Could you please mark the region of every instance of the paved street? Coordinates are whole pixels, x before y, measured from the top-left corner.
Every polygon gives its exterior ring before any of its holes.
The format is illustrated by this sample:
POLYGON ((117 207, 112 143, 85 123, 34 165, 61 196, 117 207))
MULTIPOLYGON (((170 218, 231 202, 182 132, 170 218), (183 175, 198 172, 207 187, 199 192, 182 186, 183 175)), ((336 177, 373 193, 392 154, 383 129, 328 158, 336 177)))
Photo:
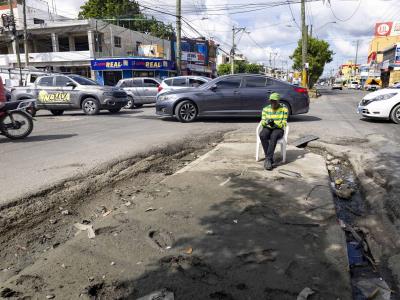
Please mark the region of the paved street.
MULTIPOLYGON (((0 167, 3 174, 0 178, 0 186, 8 187, 2 191, 1 204, 28 193, 34 192, 45 186, 51 185, 58 181, 92 169, 100 164, 115 160, 119 160, 167 143, 171 143, 188 136, 204 134, 208 132, 238 128, 250 128, 255 127, 257 119, 209 119, 189 124, 182 124, 172 119, 162 120, 154 115, 154 107, 149 106, 138 110, 126 111, 120 114, 112 115, 105 112, 98 116, 86 116, 79 112, 68 112, 63 116, 55 117, 44 111, 40 112, 35 123, 34 133, 27 139, 19 142, 13 142, 0 136, 0 167)), ((291 132, 288 139, 307 134, 314 134, 325 140, 345 137, 363 139, 369 134, 382 134, 388 139, 399 143, 398 126, 388 121, 381 121, 361 120, 356 113, 356 106, 364 93, 359 91, 337 91, 323 90, 324 96, 312 103, 310 112, 305 115, 296 116, 291 119, 291 132)))
POLYGON ((219 129, 228 129, 237 127, 237 124, 225 123, 214 120, 210 122, 201 122, 190 124, 182 124, 174 120, 162 121, 154 115, 155 107, 144 107, 143 109, 128 111, 116 115, 112 115, 105 112, 98 116, 86 116, 79 112, 69 112, 62 116, 55 117, 42 110, 38 115, 33 134, 27 139, 20 142, 14 142, 0 136, 0 157, 0 167, 3 171, 0 181, 0 186, 4 187, 0 203, 33 192, 44 186, 50 185, 62 179, 73 176, 78 173, 90 170, 102 163, 125 158, 141 152, 153 149, 157 146, 167 143, 171 143, 184 137, 194 134, 199 135, 219 129))

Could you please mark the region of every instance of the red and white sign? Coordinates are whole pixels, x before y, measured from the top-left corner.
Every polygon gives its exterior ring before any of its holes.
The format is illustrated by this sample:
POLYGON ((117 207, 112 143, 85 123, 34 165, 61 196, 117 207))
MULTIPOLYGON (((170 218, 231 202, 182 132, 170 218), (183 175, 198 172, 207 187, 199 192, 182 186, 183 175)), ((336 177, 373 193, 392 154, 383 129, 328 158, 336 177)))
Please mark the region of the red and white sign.
POLYGON ((375 36, 389 36, 391 32, 393 24, 393 22, 387 22, 383 23, 376 23, 375 30, 375 36))

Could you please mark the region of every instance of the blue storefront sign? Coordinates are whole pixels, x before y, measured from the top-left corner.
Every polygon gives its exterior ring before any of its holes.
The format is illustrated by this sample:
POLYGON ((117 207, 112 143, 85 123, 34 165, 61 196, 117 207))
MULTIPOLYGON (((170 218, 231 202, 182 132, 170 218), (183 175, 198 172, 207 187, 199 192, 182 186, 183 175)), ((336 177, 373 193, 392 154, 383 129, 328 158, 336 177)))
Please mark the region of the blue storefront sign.
POLYGON ((173 61, 161 59, 143 58, 137 58, 131 57, 129 58, 106 58, 96 59, 91 61, 91 68, 98 83, 104 85, 115 85, 121 78, 130 78, 139 76, 148 76, 160 78, 162 79, 171 76, 175 71, 175 64, 173 61))
POLYGON ((167 60, 158 59, 126 58, 121 59, 99 59, 91 61, 91 67, 93 71, 109 71, 134 70, 175 70, 174 62, 167 60))

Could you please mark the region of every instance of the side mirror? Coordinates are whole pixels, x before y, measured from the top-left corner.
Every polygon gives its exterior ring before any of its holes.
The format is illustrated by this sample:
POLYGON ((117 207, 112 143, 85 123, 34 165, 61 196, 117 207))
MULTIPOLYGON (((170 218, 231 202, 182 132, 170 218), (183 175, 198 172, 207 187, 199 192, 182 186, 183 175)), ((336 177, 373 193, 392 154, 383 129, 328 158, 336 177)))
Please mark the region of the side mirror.
POLYGON ((73 82, 69 82, 65 85, 68 87, 76 88, 76 84, 73 82))
POLYGON ((210 89, 212 91, 216 91, 217 89, 217 84, 216 86, 215 84, 211 86, 210 89))

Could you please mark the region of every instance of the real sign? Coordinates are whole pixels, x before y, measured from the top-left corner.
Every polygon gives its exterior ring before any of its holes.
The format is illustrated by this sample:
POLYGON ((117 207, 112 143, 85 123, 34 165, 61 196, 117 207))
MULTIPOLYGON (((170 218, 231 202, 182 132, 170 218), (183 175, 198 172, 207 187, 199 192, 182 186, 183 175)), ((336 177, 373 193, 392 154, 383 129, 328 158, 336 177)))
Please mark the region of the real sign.
POLYGON ((375 28, 375 36, 382 36, 380 37, 387 36, 400 36, 400 22, 398 21, 394 22, 388 22, 376 23, 375 28))
POLYGON ((384 23, 376 23, 375 30, 375 36, 389 36, 393 23, 391 22, 386 22, 384 23))

